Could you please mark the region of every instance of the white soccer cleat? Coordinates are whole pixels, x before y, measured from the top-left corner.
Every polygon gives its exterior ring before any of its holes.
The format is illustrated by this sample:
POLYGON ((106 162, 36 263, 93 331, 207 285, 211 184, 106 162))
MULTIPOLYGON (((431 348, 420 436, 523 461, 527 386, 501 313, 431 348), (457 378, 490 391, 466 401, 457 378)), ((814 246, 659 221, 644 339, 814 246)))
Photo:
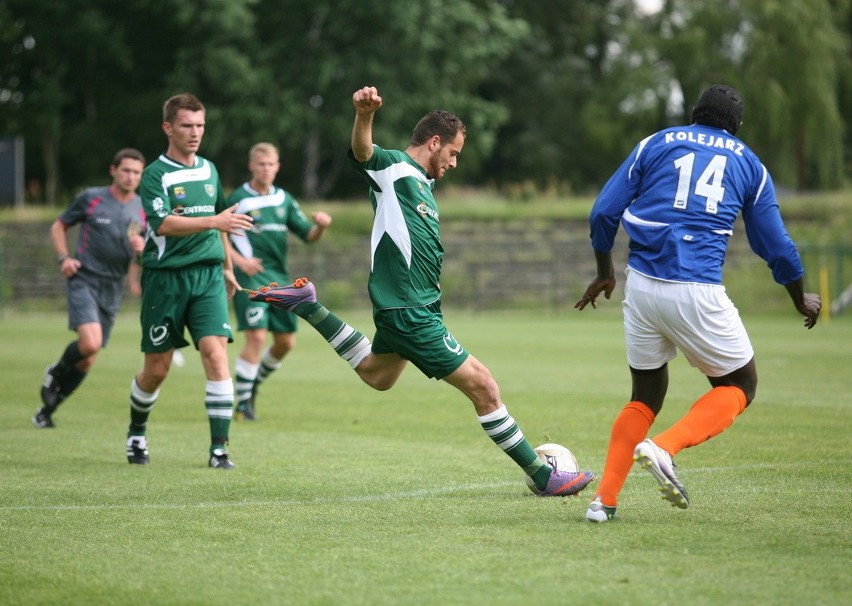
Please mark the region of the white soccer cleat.
POLYGON ((651 473, 660 485, 659 489, 664 499, 670 502, 672 506, 684 509, 688 507, 689 502, 686 490, 676 474, 676 467, 669 453, 659 447, 650 439, 646 439, 635 447, 633 458, 645 469, 651 473))

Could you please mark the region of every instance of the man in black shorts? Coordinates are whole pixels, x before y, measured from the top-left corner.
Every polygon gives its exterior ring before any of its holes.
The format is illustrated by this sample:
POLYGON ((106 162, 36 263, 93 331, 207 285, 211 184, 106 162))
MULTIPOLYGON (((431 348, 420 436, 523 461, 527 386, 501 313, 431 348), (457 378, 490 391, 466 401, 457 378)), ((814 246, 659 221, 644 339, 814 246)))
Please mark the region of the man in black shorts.
POLYGON ((60 271, 67 279, 67 303, 70 329, 76 331, 77 339, 68 344, 58 361, 49 365, 44 375, 40 391, 42 406, 31 419, 36 428, 55 428, 52 416, 57 408, 83 381, 92 367, 99 351, 106 346, 123 297, 125 276, 130 273, 128 288, 137 297, 140 291, 136 258, 145 245, 142 235, 145 220, 140 198, 136 192, 145 162, 143 154, 134 148, 126 148, 117 152, 110 166, 112 185, 87 188, 77 195, 69 206, 51 225, 50 236, 60 271), (66 230, 75 225, 81 225, 75 256, 70 256, 66 230))

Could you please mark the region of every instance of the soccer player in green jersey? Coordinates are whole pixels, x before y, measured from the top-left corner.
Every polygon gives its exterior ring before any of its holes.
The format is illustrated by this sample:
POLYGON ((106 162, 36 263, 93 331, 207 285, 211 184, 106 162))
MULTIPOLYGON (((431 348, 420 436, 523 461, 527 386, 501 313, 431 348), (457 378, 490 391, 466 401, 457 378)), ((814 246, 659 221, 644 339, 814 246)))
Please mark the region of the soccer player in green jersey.
POLYGON ((197 154, 205 129, 205 107, 195 96, 185 93, 170 98, 164 103, 162 128, 168 140, 167 151, 144 169, 140 191, 148 228, 142 257, 141 348, 144 354, 144 366, 131 383, 130 402, 130 422, 126 447, 127 460, 133 464, 148 464, 149 458, 146 431, 148 418, 170 369, 174 350, 188 345, 183 332, 188 329, 201 358, 207 381, 204 400, 210 427, 211 441, 208 466, 222 470, 235 467, 226 450, 234 400, 234 388, 229 369, 226 347, 233 339, 229 321, 228 300, 240 287, 233 272, 226 235, 251 229, 251 218, 227 204, 215 165, 197 154))
MULTIPOLYGON (((280 165, 279 152, 272 143, 260 142, 250 148, 248 167, 252 178, 229 196, 229 205, 237 204, 237 212, 247 214, 253 218, 253 228, 243 234, 230 236, 236 278, 241 285, 250 287, 271 282, 286 284, 291 282, 287 266, 288 246, 288 234, 292 233, 304 242, 312 243, 320 239, 333 219, 325 212, 315 212, 308 218, 292 195, 274 184, 280 165)), ((234 305, 237 317, 237 328, 245 334, 245 344, 235 363, 236 419, 256 420, 255 403, 258 386, 280 367, 283 359, 295 346, 296 317, 291 312, 270 306, 264 302, 250 301, 245 293, 240 291, 235 294, 234 305), (265 337, 272 331, 273 343, 264 350, 265 337)))
POLYGON ((480 424, 487 435, 533 479, 536 493, 544 497, 577 494, 595 477, 593 473, 557 470, 540 460, 502 401, 499 388, 489 370, 460 344, 444 325, 440 302, 441 293, 439 282, 443 253, 440 238, 439 209, 431 191, 436 181, 455 167, 465 141, 466 128, 456 115, 435 109, 419 120, 406 151, 386 150, 373 143, 372 128, 375 113, 383 104, 376 88, 366 86, 352 94, 355 113, 349 158, 370 187, 370 198, 375 214, 371 241, 372 265, 368 288, 373 305, 376 330, 373 342, 318 303, 313 285, 303 277, 287 287, 265 286, 248 297, 291 310, 312 325, 369 386, 381 391, 393 387, 409 360, 429 378, 441 379, 460 390, 472 401, 480 424))

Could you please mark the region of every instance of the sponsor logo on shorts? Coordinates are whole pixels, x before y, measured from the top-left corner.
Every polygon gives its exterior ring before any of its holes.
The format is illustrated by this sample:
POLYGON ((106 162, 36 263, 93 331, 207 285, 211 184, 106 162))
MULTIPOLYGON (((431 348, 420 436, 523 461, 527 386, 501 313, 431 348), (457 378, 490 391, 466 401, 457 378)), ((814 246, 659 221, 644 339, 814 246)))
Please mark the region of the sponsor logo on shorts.
POLYGON ((158 346, 164 343, 169 333, 168 327, 164 325, 153 325, 149 327, 149 338, 154 346, 158 346))
POLYGON ((228 331, 232 331, 231 325, 230 324, 226 322, 227 323, 223 323, 223 328, 227 329, 228 331))
POLYGON ((463 348, 460 344, 451 333, 447 332, 443 339, 446 348, 452 353, 459 355, 463 352, 463 348))
POLYGON ((247 321, 249 325, 256 325, 260 323, 263 317, 265 312, 264 308, 260 307, 249 307, 246 311, 245 316, 247 321))

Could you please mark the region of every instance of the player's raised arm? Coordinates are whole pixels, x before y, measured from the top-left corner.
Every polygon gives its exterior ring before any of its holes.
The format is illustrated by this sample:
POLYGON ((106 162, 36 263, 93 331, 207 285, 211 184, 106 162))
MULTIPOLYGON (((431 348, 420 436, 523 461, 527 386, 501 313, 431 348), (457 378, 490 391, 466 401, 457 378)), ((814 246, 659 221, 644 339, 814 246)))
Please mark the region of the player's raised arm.
POLYGON ((373 151, 372 126, 375 113, 382 105, 382 100, 375 87, 364 87, 353 93, 353 102, 356 112, 351 138, 351 146, 354 158, 359 162, 364 162, 372 156, 373 151))

